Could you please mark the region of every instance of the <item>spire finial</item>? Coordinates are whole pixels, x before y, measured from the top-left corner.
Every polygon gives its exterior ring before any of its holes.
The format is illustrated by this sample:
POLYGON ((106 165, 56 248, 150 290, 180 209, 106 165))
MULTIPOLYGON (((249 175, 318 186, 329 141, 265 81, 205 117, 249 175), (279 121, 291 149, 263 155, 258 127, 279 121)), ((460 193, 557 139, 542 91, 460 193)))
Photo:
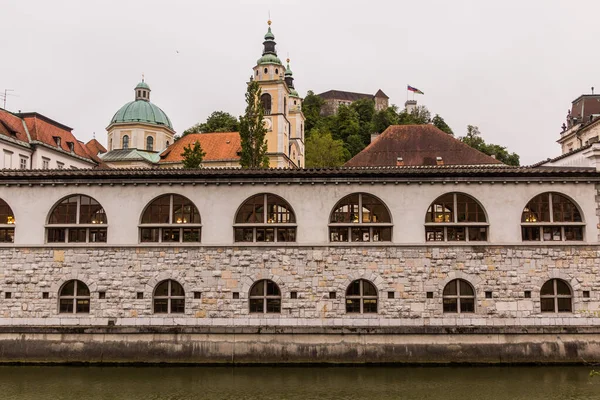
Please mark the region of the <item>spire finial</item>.
POLYGON ((270 9, 268 12, 268 25, 270 26, 272 23, 270 13, 270 9))
POLYGON ((142 75, 142 82, 144 82, 145 76, 143 72, 142 75))

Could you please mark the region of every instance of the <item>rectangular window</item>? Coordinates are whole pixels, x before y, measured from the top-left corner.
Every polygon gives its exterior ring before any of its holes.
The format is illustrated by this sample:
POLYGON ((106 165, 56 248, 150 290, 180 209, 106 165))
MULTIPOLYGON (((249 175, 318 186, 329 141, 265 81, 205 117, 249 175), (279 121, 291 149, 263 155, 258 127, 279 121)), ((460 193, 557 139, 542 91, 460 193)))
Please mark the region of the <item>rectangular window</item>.
POLYGON ((42 158, 42 169, 47 169, 51 168, 49 167, 50 163, 50 159, 44 158, 42 158))
POLYGON ((103 243, 107 242, 107 229, 105 228, 89 228, 89 242, 92 243, 103 243))
POLYGON ((141 242, 159 242, 159 228, 144 228, 142 229, 141 230, 141 242))
POLYGON ((522 227, 522 237, 524 241, 539 241, 541 240, 540 233, 540 228, 538 227, 522 227))
POLYGON ((72 243, 85 243, 86 241, 86 230, 85 228, 81 229, 71 228, 68 230, 68 234, 69 242, 72 243))
POLYGON ((442 227, 426 227, 426 241, 444 241, 444 228, 442 227))
POLYGON ((0 243, 13 243, 14 241, 14 228, 4 228, 0 229, 0 243))
POLYGON ((21 156, 20 159, 20 169, 27 169, 27 164, 28 158, 26 157, 21 156))
POLYGON ((12 168, 12 157, 13 153, 9 151, 4 151, 4 169, 8 169, 12 168))
POLYGON ((66 240, 66 228, 49 228, 47 231, 47 242, 50 243, 64 243, 66 240))
POLYGON ((63 169, 64 167, 64 163, 61 162, 57 162, 57 168, 59 169, 63 169))
POLYGON ((348 232, 349 232, 349 228, 345 227, 341 228, 331 228, 329 229, 330 235, 330 241, 333 242, 347 242, 349 241, 349 237, 348 232))

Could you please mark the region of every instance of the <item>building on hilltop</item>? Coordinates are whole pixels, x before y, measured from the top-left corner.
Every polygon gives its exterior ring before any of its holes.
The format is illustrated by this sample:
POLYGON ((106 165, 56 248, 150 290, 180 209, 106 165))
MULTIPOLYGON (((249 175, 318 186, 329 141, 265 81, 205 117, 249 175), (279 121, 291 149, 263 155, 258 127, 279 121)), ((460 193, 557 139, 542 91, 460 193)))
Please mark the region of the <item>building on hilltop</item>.
POLYGON ((591 143, 598 142, 600 135, 600 95, 594 94, 588 94, 580 96, 572 102, 572 108, 567 112, 566 122, 562 124, 562 129, 558 143, 561 145, 562 155, 578 149, 591 143))
POLYGON ((389 105, 389 98, 380 88, 375 94, 375 95, 351 92, 336 90, 330 90, 317 95, 325 101, 321 109, 321 115, 327 116, 336 114, 340 105, 349 105, 358 100, 365 99, 372 99, 375 104, 375 110, 380 111, 386 109, 389 105))
POLYGON ((497 165, 502 163, 494 158, 478 151, 432 125, 392 125, 379 135, 372 135, 371 143, 346 163, 346 167, 373 167, 396 166, 424 166, 447 165, 497 165))
POLYGON ((95 139, 85 144, 79 141, 74 135, 71 128, 36 112, 12 113, 0 108, 0 152, 1 160, 0 167, 7 169, 61 169, 65 168, 78 169, 104 167, 103 162, 94 154, 95 148, 95 139))

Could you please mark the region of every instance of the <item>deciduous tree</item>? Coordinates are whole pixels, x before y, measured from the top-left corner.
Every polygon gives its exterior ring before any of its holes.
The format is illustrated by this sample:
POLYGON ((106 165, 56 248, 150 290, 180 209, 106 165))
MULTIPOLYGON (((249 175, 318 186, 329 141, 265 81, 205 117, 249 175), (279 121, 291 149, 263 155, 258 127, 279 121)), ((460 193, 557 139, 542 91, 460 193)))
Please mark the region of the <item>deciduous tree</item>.
POLYGON ((305 162, 307 168, 334 167, 341 166, 349 157, 349 152, 345 149, 343 140, 334 140, 330 132, 326 130, 320 130, 316 128, 312 130, 311 136, 307 139, 305 148, 306 156, 305 162))
POLYGON ((199 123, 189 128, 183 132, 182 136, 192 133, 228 132, 235 132, 239 131, 239 120, 232 115, 223 111, 214 111, 207 119, 205 123, 199 123))
POLYGON ((199 141, 195 141, 192 148, 191 144, 184 148, 183 153, 180 154, 183 158, 183 167, 186 169, 191 169, 200 168, 204 157, 206 154, 203 150, 199 141))

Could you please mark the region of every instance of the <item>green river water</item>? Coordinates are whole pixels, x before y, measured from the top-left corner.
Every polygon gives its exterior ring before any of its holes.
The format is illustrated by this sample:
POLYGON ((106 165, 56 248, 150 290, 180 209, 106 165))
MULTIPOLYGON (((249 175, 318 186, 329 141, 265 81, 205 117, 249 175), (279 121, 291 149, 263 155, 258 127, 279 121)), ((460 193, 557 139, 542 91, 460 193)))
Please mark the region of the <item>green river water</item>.
POLYGON ((155 400, 222 399, 379 399, 446 399, 575 400, 600 399, 600 376, 589 377, 590 367, 234 367, 59 367, 3 366, 0 370, 0 400, 54 399, 59 400, 100 399, 155 400))

